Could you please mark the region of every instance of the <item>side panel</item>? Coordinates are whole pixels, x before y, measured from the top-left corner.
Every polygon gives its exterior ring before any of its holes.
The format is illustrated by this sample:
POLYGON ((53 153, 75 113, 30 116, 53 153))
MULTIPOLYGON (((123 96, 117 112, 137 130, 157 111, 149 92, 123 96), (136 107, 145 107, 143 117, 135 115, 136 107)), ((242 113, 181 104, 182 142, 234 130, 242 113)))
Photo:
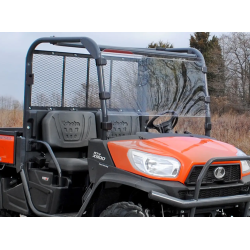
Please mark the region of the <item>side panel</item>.
POLYGON ((106 141, 105 141, 98 139, 93 139, 89 141, 88 152, 88 160, 89 170, 90 180, 93 184, 94 183, 98 180, 98 175, 103 174, 105 174, 107 169, 111 168, 110 167, 114 168, 115 166, 108 150, 106 141))
POLYGON ((1 135, 0 133, 0 165, 1 163, 6 164, 14 164, 14 149, 15 141, 14 136, 5 135, 1 135))
POLYGON ((30 214, 29 209, 24 192, 23 185, 22 183, 17 185, 13 187, 10 185, 11 179, 12 178, 2 178, 0 184, 2 191, 2 208, 20 213, 26 215, 30 214))

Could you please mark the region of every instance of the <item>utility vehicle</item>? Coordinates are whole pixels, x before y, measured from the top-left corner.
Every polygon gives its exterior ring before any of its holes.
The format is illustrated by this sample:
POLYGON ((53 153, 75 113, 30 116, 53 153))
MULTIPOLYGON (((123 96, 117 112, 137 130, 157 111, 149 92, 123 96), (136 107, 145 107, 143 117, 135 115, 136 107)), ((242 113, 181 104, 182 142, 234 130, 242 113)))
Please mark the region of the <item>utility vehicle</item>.
POLYGON ((26 59, 26 65, 23 128, 0 128, 0 208, 2 216, 119 216, 123 217, 132 216, 144 217, 163 216, 248 216, 250 197, 249 191, 250 179, 250 157, 235 147, 211 138, 210 99, 208 92, 206 75, 207 69, 202 53, 193 48, 159 48, 153 49, 133 48, 97 45, 92 39, 84 37, 50 37, 36 40, 29 48, 26 59), (193 134, 189 131, 175 130, 179 119, 192 119, 204 123, 204 135, 193 134), (39 50, 35 48, 45 43, 54 50, 39 50), (78 52, 68 52, 69 48, 78 52))

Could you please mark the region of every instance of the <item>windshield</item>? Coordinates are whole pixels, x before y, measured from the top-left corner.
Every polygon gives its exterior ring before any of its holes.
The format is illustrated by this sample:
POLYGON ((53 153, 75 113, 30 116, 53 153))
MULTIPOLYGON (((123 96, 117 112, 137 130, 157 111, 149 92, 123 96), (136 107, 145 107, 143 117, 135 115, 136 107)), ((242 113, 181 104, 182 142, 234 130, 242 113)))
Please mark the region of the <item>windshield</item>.
MULTIPOLYGON (((198 62, 182 59, 171 59, 155 57, 148 57, 139 55, 102 52, 102 56, 107 59, 107 65, 103 66, 103 72, 105 87, 105 91, 110 92, 112 98, 106 101, 109 115, 127 117, 125 120, 121 118, 117 120, 126 121, 136 119, 132 117, 145 117, 144 121, 151 120, 156 114, 162 116, 153 123, 158 124, 167 120, 173 115, 173 110, 179 118, 178 122, 174 129, 180 132, 187 130, 193 133, 197 133, 197 124, 200 124, 199 134, 204 131, 204 121, 197 123, 198 120, 205 116, 205 94, 206 86, 204 80, 204 75, 198 62)), ((31 102, 31 106, 51 108, 55 107, 92 109, 96 110, 100 110, 99 90, 96 63, 89 55, 55 52, 35 51, 33 57, 34 84, 32 87, 31 102)), ((144 128, 146 124, 140 122, 136 131, 140 131, 139 127, 144 128)))
POLYGON ((174 111, 180 116, 200 117, 205 116, 205 86, 203 74, 200 67, 197 62, 177 59, 173 59, 146 57, 131 57, 105 56, 109 62, 104 68, 106 90, 111 92, 111 100, 108 101, 108 107, 113 110, 124 111, 132 111, 139 112, 143 115, 151 115, 160 114, 165 111, 174 111), (107 77, 107 70, 109 73, 109 77, 107 77))
MULTIPOLYGON (((205 85, 203 75, 201 68, 197 62, 180 59, 157 58, 134 55, 107 53, 102 53, 107 60, 107 64, 103 68, 104 74, 105 88, 111 95, 111 99, 107 101, 107 107, 112 110, 123 111, 131 111, 140 112, 141 115, 152 115, 160 113, 167 110, 175 111, 180 116, 185 116, 198 117, 205 116, 205 104, 204 100, 205 92, 205 85)), ((62 54, 53 52, 48 55, 41 51, 37 51, 34 55, 33 67, 34 75, 34 84, 32 88, 32 93, 31 106, 50 107, 77 107, 100 108, 98 79, 96 67, 94 59, 74 54, 62 54)))

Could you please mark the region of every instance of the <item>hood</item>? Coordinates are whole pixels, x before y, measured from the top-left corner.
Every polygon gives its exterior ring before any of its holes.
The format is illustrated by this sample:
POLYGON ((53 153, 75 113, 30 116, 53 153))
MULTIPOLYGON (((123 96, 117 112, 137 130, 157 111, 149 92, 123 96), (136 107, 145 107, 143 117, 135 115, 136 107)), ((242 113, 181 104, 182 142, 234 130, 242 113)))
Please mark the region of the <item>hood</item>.
POLYGON ((135 140, 113 141, 108 142, 108 147, 115 164, 119 168, 154 179, 178 181, 184 183, 193 165, 203 165, 210 159, 216 157, 225 157, 236 156, 237 150, 234 146, 209 138, 185 137, 172 137, 164 137, 156 138, 145 140, 135 140), (134 169, 128 160, 127 153, 129 149, 134 149, 142 151, 149 153, 154 154, 173 157, 179 160, 181 164, 181 168, 179 174, 175 179, 171 178, 153 177, 142 173, 134 169))

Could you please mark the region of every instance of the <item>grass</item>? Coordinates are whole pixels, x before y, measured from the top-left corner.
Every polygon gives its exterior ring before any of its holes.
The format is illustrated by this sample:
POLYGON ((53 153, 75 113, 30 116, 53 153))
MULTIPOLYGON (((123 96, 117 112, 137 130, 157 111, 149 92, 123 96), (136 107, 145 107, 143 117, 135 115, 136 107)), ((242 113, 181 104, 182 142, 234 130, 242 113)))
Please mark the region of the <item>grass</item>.
MULTIPOLYGON (((225 114, 220 116, 216 114, 212 116, 212 126, 211 137, 221 141, 226 142, 235 146, 243 151, 250 156, 250 120, 248 114, 241 114, 243 115, 235 114, 225 114)), ((180 117, 176 129, 179 133, 183 133, 185 130, 195 134, 204 134, 204 118, 184 118, 180 117)), ((0 127, 22 127, 23 112, 20 110, 0 110, 0 127)))
POLYGON ((21 110, 8 110, 0 109, 0 128, 7 127, 22 127, 23 119, 23 111, 21 110))
MULTIPOLYGON (((250 155, 250 124, 249 115, 245 114, 240 115, 238 114, 225 114, 220 116, 216 114, 212 116, 212 124, 211 137, 216 139, 233 145, 240 149, 247 154, 250 155)), ((178 132, 182 132, 185 130, 195 134, 204 134, 204 118, 180 118, 176 129, 178 132)))

